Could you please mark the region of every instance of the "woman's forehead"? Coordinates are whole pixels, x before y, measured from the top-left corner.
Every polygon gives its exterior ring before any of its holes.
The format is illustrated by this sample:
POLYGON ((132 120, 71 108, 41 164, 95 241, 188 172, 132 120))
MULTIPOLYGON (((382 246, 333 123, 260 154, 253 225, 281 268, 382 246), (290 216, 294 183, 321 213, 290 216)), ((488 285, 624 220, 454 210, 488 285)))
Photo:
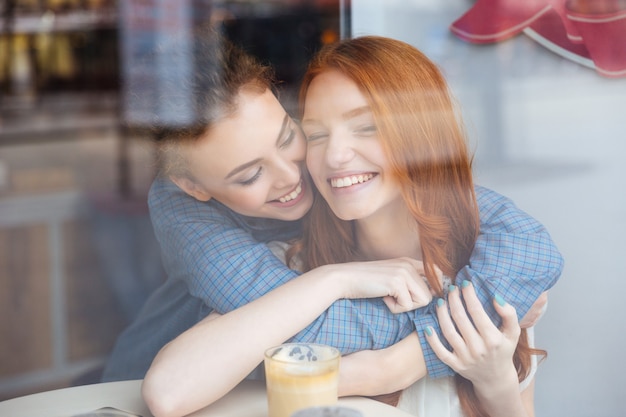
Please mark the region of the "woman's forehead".
POLYGON ((221 168, 220 170, 229 170, 232 165, 243 164, 247 162, 262 158, 276 147, 281 135, 285 128, 287 114, 284 109, 271 91, 267 90, 263 93, 253 92, 241 92, 236 110, 230 115, 215 123, 192 148, 190 158, 200 165, 210 164, 215 168, 221 168))

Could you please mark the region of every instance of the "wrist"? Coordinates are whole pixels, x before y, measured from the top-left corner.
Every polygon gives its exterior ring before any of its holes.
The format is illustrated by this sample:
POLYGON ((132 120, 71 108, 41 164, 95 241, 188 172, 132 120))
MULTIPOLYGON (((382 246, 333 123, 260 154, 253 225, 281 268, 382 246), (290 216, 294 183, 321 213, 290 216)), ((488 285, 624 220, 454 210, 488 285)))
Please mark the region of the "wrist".
POLYGON ((514 378, 509 378, 505 381, 497 380, 490 384, 474 384, 474 390, 477 398, 488 414, 495 417, 528 417, 533 414, 529 412, 522 398, 516 373, 514 378))
POLYGON ((375 374, 379 368, 375 362, 375 355, 372 355, 373 351, 364 350, 341 358, 340 371, 339 396, 362 395, 373 395, 377 394, 376 389, 370 384, 374 381, 380 381, 380 375, 375 374))
POLYGON ((331 289, 336 300, 341 299, 347 299, 362 298, 361 294, 356 294, 354 282, 353 272, 349 264, 328 264, 330 265, 319 266, 317 269, 326 289, 331 289))
POLYGON ((512 393, 518 396, 519 394, 519 381, 515 368, 512 364, 507 368, 506 372, 499 376, 492 377, 484 381, 472 381, 473 386, 476 393, 481 399, 489 401, 490 399, 497 398, 501 398, 509 393, 512 393))
POLYGON ((341 269, 334 265, 333 264, 320 266, 306 273, 307 279, 311 280, 313 284, 312 288, 317 288, 323 292, 324 298, 328 298, 332 302, 340 299, 349 298, 348 296, 350 287, 347 280, 341 278, 346 275, 341 273, 341 269))

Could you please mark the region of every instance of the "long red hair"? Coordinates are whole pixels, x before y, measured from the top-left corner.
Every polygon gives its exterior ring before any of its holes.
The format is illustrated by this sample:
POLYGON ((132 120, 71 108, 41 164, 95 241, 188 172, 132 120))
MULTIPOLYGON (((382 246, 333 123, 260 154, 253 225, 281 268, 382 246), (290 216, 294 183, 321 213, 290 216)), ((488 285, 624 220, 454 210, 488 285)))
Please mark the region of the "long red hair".
MULTIPOLYGON (((435 271, 435 264, 449 277, 455 277, 458 271, 468 262, 479 232, 479 216, 474 189, 471 164, 464 129, 444 78, 436 65, 417 49, 401 41, 375 36, 367 36, 348 40, 324 47, 311 62, 304 76, 299 97, 300 113, 304 111, 306 93, 311 82, 320 73, 330 70, 338 70, 357 84, 369 103, 393 174, 397 179, 404 201, 415 219, 428 281, 440 297, 444 294, 435 271)), ((313 206, 305 222, 303 240, 295 246, 306 270, 327 264, 348 262, 359 258, 359 247, 354 234, 353 222, 337 219, 320 195, 316 194, 313 206)), ((472 383, 457 375, 456 384, 462 408, 467 417, 487 416, 475 396, 472 383)), ((529 372, 531 351, 523 331, 514 358, 521 380, 529 372)), ((399 393, 380 397, 383 401, 397 405, 399 393)))

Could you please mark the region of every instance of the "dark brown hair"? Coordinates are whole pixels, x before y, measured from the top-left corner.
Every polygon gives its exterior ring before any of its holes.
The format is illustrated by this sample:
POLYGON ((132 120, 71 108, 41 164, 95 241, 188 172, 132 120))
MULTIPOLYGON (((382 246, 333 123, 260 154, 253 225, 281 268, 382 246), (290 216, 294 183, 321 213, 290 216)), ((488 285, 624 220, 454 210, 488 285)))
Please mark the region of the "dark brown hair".
MULTIPOLYGON (((274 90, 274 74, 271 67, 264 64, 224 37, 215 28, 203 28, 194 33, 191 47, 182 48, 177 55, 184 54, 183 58, 193 62, 193 68, 189 75, 169 80, 163 81, 172 84, 169 88, 165 88, 169 95, 160 96, 156 99, 163 102, 175 100, 181 97, 191 101, 190 109, 183 109, 189 114, 184 117, 186 123, 173 125, 167 123, 157 116, 153 121, 151 127, 157 139, 157 150, 161 176, 187 176, 186 164, 181 152, 181 147, 193 143, 203 137, 216 122, 233 114, 238 108, 239 93, 243 90, 264 93, 267 89, 274 90)), ((177 47, 170 45, 171 50, 177 47)))

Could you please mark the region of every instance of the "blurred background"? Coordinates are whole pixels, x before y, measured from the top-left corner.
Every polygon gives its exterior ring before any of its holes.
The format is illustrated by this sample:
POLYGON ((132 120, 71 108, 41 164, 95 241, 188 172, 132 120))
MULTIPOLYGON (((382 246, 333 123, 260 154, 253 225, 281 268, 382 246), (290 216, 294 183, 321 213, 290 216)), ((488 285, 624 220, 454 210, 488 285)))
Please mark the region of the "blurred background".
MULTIPOLYGON (((131 321, 149 293, 165 278, 147 210, 146 193, 157 169, 153 149, 154 139, 145 128, 149 111, 175 115, 170 109, 152 109, 149 97, 164 88, 161 80, 183 71, 194 71, 193 64, 173 60, 153 51, 171 36, 209 21, 220 25, 228 36, 274 66, 283 82, 282 101, 292 111, 294 93, 308 58, 322 45, 342 37, 375 34, 398 38, 417 46, 441 66, 462 109, 475 155, 476 181, 512 198, 519 206, 547 226, 566 260, 563 277, 550 293, 549 309, 537 327, 537 345, 548 350, 548 359, 540 366, 536 386, 537 416, 618 417, 626 415, 621 383, 626 367, 622 360, 626 338, 615 318, 626 314, 621 298, 626 289, 619 262, 626 250, 625 140, 626 77, 619 72, 610 77, 598 71, 601 65, 579 49, 547 35, 564 29, 556 18, 495 42, 478 44, 459 39, 449 27, 474 6, 510 7, 508 0, 386 0, 267 1, 67 0, 3 0, 0 18, 0 400, 54 388, 96 382, 98 373, 119 332, 131 321), (143 87, 143 95, 129 94, 129 83, 143 87)), ((604 49, 626 71, 626 23, 605 29, 604 49)), ((609 4, 624 11, 622 1, 568 1, 569 6, 609 4)), ((545 0, 554 7, 566 1, 545 0)))
POLYGON ((99 372, 119 332, 134 318, 149 293, 164 280, 159 248, 154 237, 146 203, 147 192, 157 169, 154 154, 154 139, 147 130, 154 114, 174 124, 183 115, 186 102, 170 102, 168 108, 153 108, 152 95, 167 93, 165 79, 173 79, 184 71, 195 71, 193 63, 180 59, 169 45, 174 37, 192 42, 191 31, 197 25, 216 24, 226 35, 275 67, 284 102, 291 107, 299 78, 312 53, 323 43, 339 39, 339 1, 280 1, 134 0, 130 1, 94 0, 3 0, 0 17, 0 399, 55 388, 98 381, 99 372))

